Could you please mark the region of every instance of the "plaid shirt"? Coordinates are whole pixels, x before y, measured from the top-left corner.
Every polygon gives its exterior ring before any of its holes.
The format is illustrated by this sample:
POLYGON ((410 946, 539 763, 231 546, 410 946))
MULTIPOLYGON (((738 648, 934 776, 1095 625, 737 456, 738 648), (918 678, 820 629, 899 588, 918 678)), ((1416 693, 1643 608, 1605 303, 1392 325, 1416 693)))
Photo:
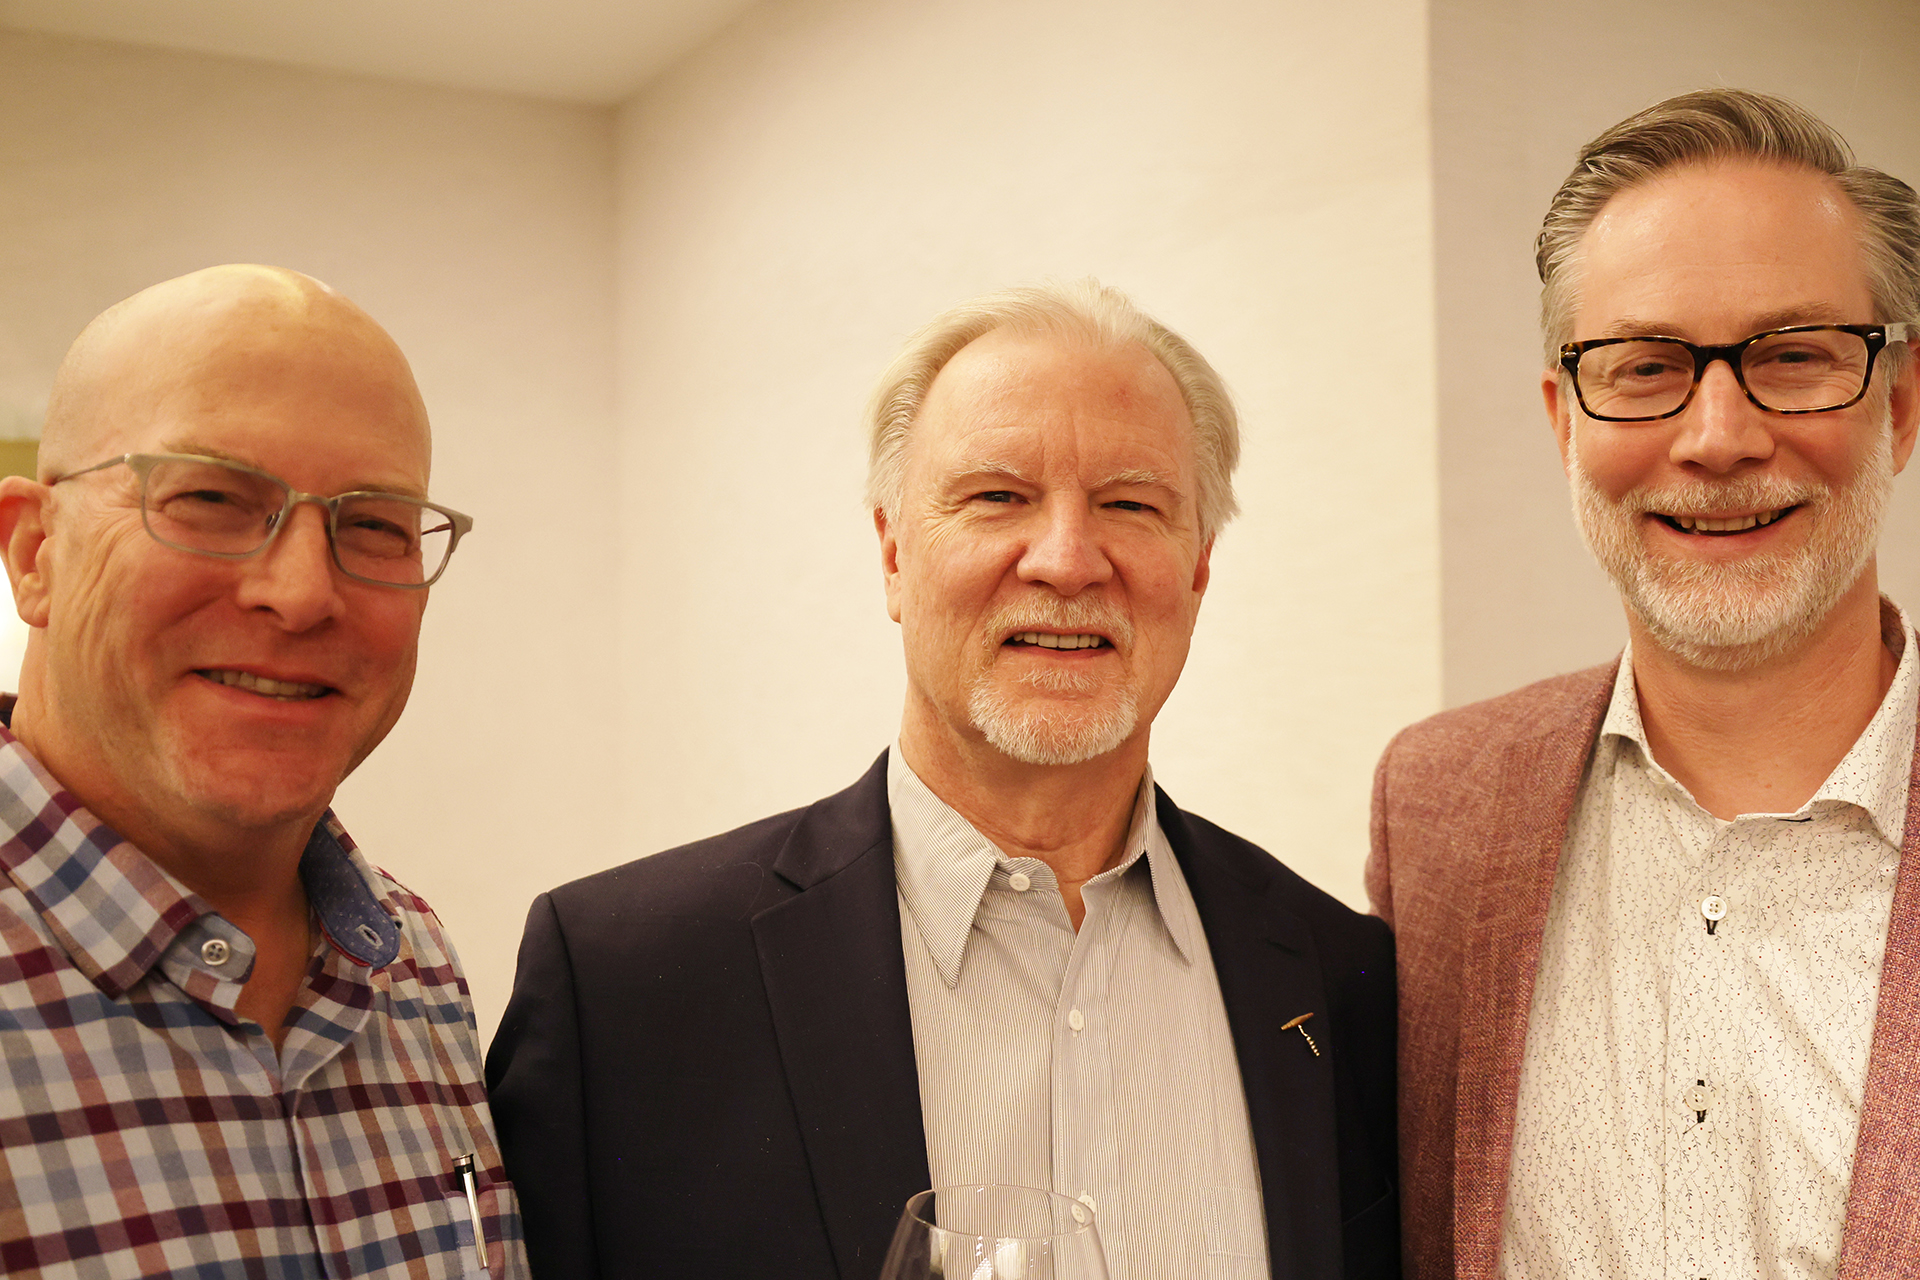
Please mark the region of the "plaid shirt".
POLYGON ((363 860, 330 813, 315 830, 299 867, 321 937, 278 1053, 263 1030, 233 1009, 254 956, 250 939, 85 810, 3 729, 0 736, 0 1054, 0 1273, 13 1278, 246 1277, 273 1280, 523 1277, 526 1269, 514 1193, 502 1170, 484 1097, 477 1037, 466 986, 438 922, 425 904, 363 860), (453 1177, 454 1159, 473 1153, 488 1267, 480 1268, 466 1192, 453 1177))

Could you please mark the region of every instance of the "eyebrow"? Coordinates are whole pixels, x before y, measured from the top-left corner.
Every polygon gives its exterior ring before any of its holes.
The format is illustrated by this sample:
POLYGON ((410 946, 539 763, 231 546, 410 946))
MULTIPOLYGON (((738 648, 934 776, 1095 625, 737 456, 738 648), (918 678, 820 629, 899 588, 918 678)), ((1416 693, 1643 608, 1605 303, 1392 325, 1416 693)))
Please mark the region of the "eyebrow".
MULTIPOLYGON (((1753 318, 1753 333, 1804 324, 1831 324, 1848 323, 1840 309, 1828 303, 1810 303, 1775 309, 1753 318)), ((1667 336, 1686 337, 1689 326, 1666 320, 1643 320, 1632 317, 1623 317, 1608 325, 1601 336, 1610 337, 1667 336)))
MULTIPOLYGON (((194 455, 231 463, 260 471, 267 471, 254 460, 187 439, 163 440, 161 452, 194 455)), ((426 500, 426 494, 424 490, 410 484, 395 485, 371 481, 360 481, 348 485, 341 493, 370 492, 426 500)))
POLYGON ((1151 469, 1127 469, 1115 473, 1103 479, 1092 487, 1096 491, 1122 486, 1142 486, 1162 488, 1178 494, 1178 487, 1170 476, 1151 469))

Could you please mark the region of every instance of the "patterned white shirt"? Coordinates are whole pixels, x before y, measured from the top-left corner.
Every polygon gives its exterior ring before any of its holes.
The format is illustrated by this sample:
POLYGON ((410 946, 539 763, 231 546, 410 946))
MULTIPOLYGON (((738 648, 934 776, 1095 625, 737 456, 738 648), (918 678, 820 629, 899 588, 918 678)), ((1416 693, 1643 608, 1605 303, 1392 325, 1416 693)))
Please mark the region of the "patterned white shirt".
POLYGON ((1920 690, 1920 662, 1906 616, 1883 604, 1883 641, 1900 655, 1895 677, 1873 719, 1817 793, 1794 813, 1713 818, 1651 757, 1626 654, 1558 866, 1529 1020, 1500 1255, 1505 1280, 1599 1277, 1729 1280, 1831 1277, 1836 1271, 1906 808, 1920 690))
POLYGON ((1186 882, 1154 814, 1151 773, 1142 779, 1122 862, 1082 885, 1085 916, 1076 934, 1051 869, 1042 860, 1003 854, 913 774, 896 746, 887 761, 903 949, 932 1185, 998 1182, 1049 1188, 1091 1204, 1113 1280, 1264 1280, 1269 1274, 1258 1167, 1233 1043, 1203 927, 1186 882))

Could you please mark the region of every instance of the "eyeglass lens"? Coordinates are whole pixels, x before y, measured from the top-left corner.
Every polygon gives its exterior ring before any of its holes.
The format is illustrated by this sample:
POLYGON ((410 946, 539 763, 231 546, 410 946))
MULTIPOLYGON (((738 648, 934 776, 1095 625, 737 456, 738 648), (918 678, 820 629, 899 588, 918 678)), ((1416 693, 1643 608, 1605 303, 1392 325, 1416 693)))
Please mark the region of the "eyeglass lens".
MULTIPOLYGON (((245 556, 265 545, 285 511, 289 488, 274 478, 210 461, 164 459, 154 463, 146 478, 143 503, 148 528, 158 540, 181 549, 225 556, 245 556)), ((453 545, 453 523, 439 511, 403 499, 354 495, 338 503, 332 531, 333 551, 343 571, 374 582, 404 585, 423 583, 441 571, 453 545)))
MULTIPOLYGON (((1817 411, 1846 405, 1862 392, 1870 365, 1867 341, 1854 332, 1823 330, 1768 335, 1749 344, 1741 354, 1741 374, 1747 390, 1761 405, 1774 410, 1817 411)), ((1696 383, 1694 354, 1679 343, 1656 340, 1637 340, 1590 348, 1582 354, 1578 368, 1579 389, 1590 413, 1625 419, 1658 417, 1678 409, 1687 399, 1696 383)))

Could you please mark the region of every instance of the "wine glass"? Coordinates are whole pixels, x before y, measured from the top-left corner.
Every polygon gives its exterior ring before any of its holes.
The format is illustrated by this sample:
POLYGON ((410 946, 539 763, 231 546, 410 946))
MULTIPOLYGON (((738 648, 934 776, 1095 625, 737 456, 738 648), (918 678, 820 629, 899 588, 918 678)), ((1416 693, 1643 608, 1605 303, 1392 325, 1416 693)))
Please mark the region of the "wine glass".
POLYGON ((1011 1185, 969 1185, 944 1187, 918 1193, 908 1201, 886 1257, 879 1280, 1107 1280, 1107 1270, 1090 1208, 1079 1201, 1050 1191, 1011 1185))

